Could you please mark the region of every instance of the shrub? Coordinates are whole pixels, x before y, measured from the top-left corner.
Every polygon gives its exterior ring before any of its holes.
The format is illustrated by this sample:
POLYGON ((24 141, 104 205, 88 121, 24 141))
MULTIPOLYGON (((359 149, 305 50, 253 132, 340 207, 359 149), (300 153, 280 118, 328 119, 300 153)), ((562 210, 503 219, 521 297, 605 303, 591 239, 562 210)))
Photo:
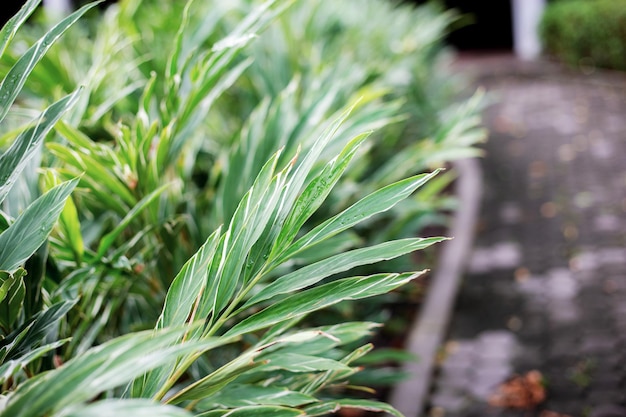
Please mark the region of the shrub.
MULTIPOLYGON (((84 82, 83 92, 70 95, 76 103, 55 126, 40 157, 42 174, 13 189, 17 199, 29 199, 24 189, 49 190, 42 198, 65 189, 46 219, 48 226, 31 244, 33 252, 45 241, 57 215, 60 220, 38 253, 29 252, 1 267, 10 292, 1 305, 17 317, 3 329, 0 352, 7 353, 33 326, 48 344, 31 343, 1 360, 5 415, 188 415, 187 411, 205 415, 323 415, 344 406, 398 413, 376 401, 341 399, 337 390, 360 369, 354 364, 372 348, 362 340, 377 326, 369 321, 312 324, 311 314, 340 303, 387 293, 423 274, 372 264, 398 258, 444 239, 413 237, 412 218, 437 212, 426 200, 452 179, 429 171, 435 163, 476 153, 472 145, 484 135, 477 118, 479 99, 452 105, 446 77, 436 72, 441 57, 439 39, 450 17, 425 10, 402 20, 403 44, 376 62, 366 44, 375 40, 388 47, 400 34, 386 32, 391 23, 413 9, 396 12, 383 2, 351 3, 351 7, 381 19, 372 38, 345 13, 319 1, 313 14, 304 1, 293 5, 286 1, 181 2, 128 0, 110 8, 97 27, 86 25, 58 40, 32 72, 20 106, 51 103, 84 82), (414 31, 418 15, 429 32, 414 31), (336 14, 343 17, 332 21, 333 36, 324 22, 336 14), (28 309, 31 298, 38 301, 34 319, 28 309), (23 279, 24 261, 34 280, 23 279), (415 199, 412 194, 423 186, 427 194, 415 199), (303 58, 322 53, 314 65, 303 58), (352 49, 355 54, 349 62, 340 58, 352 49), (307 24, 297 24, 305 16, 313 17, 307 24)), ((26 59, 17 47, 1 59, 6 69, 26 59)), ((3 232, 27 230, 20 221, 28 209, 3 232)), ((12 129, 4 136, 7 143, 20 144, 12 129)), ((36 28, 21 39, 32 38, 36 28)))
POLYGON ((626 70, 626 2, 622 0, 570 0, 550 3, 547 7, 540 26, 540 31, 546 52, 556 56, 571 65, 576 66, 581 65, 602 67, 621 70, 626 70))

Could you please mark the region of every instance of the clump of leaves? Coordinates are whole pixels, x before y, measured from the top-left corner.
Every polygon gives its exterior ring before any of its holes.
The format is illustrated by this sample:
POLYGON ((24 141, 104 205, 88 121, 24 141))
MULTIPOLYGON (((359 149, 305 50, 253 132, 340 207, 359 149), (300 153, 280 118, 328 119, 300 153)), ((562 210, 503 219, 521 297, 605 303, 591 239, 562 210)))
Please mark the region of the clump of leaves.
MULTIPOLYGON (((77 184, 78 179, 72 179, 55 186, 35 200, 22 211, 12 216, 0 210, 0 381, 4 389, 10 388, 18 374, 23 370, 31 376, 39 371, 41 357, 66 343, 67 339, 54 338, 59 320, 70 310, 77 300, 70 299, 48 304, 43 298, 42 291, 47 253, 45 243, 57 220, 64 210, 67 199, 77 184), (23 267, 28 264, 28 273, 23 267), (49 335, 52 341, 46 340, 49 335)), ((30 160, 34 157, 46 135, 54 125, 77 101, 80 91, 76 91, 52 104, 28 125, 22 128, 8 148, 0 155, 0 203, 12 198, 9 193, 30 160)), ((60 22, 33 45, 14 64, 0 83, 0 123, 4 120, 32 70, 54 42, 91 6, 86 6, 60 22)), ((30 0, 0 31, 0 54, 3 54, 19 28, 38 5, 38 1, 30 0)))
MULTIPOLYGON (((476 115, 479 97, 456 107, 445 100, 443 79, 434 69, 441 35, 450 15, 424 14, 422 32, 410 18, 381 2, 349 2, 365 21, 380 22, 373 30, 349 24, 350 16, 327 2, 298 2, 285 1, 179 2, 124 0, 109 8, 97 26, 58 38, 89 6, 78 11, 45 34, 34 61, 27 50, 1 57, 0 66, 10 81, 13 66, 28 65, 18 89, 26 84, 25 104, 54 102, 37 123, 7 130, 0 143, 8 144, 7 192, 29 157, 42 175, 21 176, 16 202, 42 190, 49 190, 27 208, 5 202, 0 250, 2 310, 1 379, 3 386, 2 416, 185 415, 326 415, 344 406, 400 414, 380 401, 341 399, 347 389, 367 390, 352 383, 372 346, 364 341, 377 327, 370 319, 312 324, 321 310, 391 292, 425 273, 381 264, 443 241, 441 237, 415 238, 415 228, 450 202, 428 204, 454 178, 432 167, 446 160, 476 154, 471 146, 483 136, 476 115), (313 53, 324 49, 324 58, 306 62, 296 45, 313 53), (374 60, 366 43, 380 44, 384 57, 374 60), (407 81, 405 74, 415 73, 415 82, 407 81), (35 83, 22 83, 29 73, 35 83), (417 119, 428 127, 419 131, 417 119), (401 69, 399 78, 389 72, 401 69), (408 100, 401 91, 413 92, 408 100)), ((13 34, 38 2, 31 0, 5 32, 13 34)), ((15 109, 16 92, 2 109, 15 109)))
MULTIPOLYGON (((348 406, 400 415, 383 402, 334 398, 335 386, 346 384, 350 376, 361 369, 353 364, 372 348, 360 341, 377 326, 370 322, 349 322, 309 328, 303 320, 309 314, 345 301, 358 300, 389 292, 417 277, 425 271, 352 275, 353 268, 395 258, 444 240, 441 238, 400 238, 344 251, 340 244, 343 235, 373 217, 391 209, 409 197, 438 173, 422 173, 376 188, 350 205, 310 222, 353 162, 371 134, 363 126, 384 124, 393 114, 383 112, 384 117, 374 118, 373 113, 359 113, 358 103, 332 118, 319 117, 315 126, 295 123, 309 132, 303 147, 284 157, 285 148, 270 151, 266 162, 248 174, 254 178, 242 195, 228 196, 232 210, 223 209, 223 226, 217 226, 171 282, 142 280, 142 268, 163 244, 179 245, 174 230, 181 197, 181 178, 189 178, 188 154, 195 155, 192 138, 202 132, 203 119, 218 95, 222 94, 242 72, 247 62, 238 60, 243 47, 253 37, 252 34, 269 24, 286 5, 271 0, 249 14, 224 42, 214 45, 206 54, 189 47, 187 8, 164 71, 153 74, 143 90, 136 114, 127 114, 117 130, 113 130, 114 146, 92 140, 70 121, 58 123, 58 131, 72 146, 51 141, 48 147, 60 161, 58 168, 45 170, 43 188, 51 188, 13 219, 5 214, 0 235, 0 305, 3 308, 0 380, 4 384, 0 416, 321 416, 348 406), (160 314, 150 330, 135 331, 133 325, 143 326, 151 320, 140 317, 151 296, 167 287, 160 314), (58 219, 49 255, 45 243, 58 219), (366 121, 350 122, 356 115, 370 114, 366 121), (75 201, 67 199, 74 188, 81 188, 75 201), (157 87, 158 76, 166 80, 157 87)), ((76 102, 78 91, 45 109, 41 119, 24 128, 0 159, 3 200, 26 162, 67 109, 76 102)), ((83 8, 60 22, 14 64, 0 87, 3 117, 15 99, 32 65, 46 52, 47 47, 91 6, 83 8)), ((29 1, 20 14, 5 26, 1 39, 8 39, 36 7, 37 0, 29 1)), ((265 104, 260 104, 247 126, 257 129, 265 104)), ((234 160, 246 156, 243 147, 234 148, 234 160)), ((127 2, 128 17, 139 2, 127 2)))

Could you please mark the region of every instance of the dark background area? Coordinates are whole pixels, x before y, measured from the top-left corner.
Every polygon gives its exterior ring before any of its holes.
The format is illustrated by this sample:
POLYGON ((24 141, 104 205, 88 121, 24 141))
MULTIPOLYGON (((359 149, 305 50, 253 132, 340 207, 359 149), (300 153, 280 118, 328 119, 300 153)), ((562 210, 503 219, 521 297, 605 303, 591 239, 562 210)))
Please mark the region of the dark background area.
POLYGON ((446 0, 445 3, 447 7, 456 9, 465 14, 469 14, 473 22, 454 31, 448 38, 451 44, 462 50, 478 49, 482 50, 491 49, 512 49, 513 45, 513 32, 511 6, 510 0, 446 0))
POLYGON ((20 0, 4 0, 2 6, 0 9, 0 19, 3 25, 9 19, 17 12, 24 2, 20 0))
MULTIPOLYGON (((439 0, 449 8, 455 8, 465 16, 457 24, 454 31, 448 37, 449 42, 459 50, 511 50, 513 45, 512 32, 511 0, 439 0)), ((0 9, 0 18, 3 23, 16 13, 25 0, 3 0, 3 5, 0 9)), ((428 0, 405 0, 417 4, 424 3, 428 0)), ((74 4, 83 2, 74 0, 74 4)))
MULTIPOLYGON (((440 0, 439 2, 445 4, 446 8, 454 8, 463 15, 462 19, 453 27, 454 31, 448 36, 448 42, 460 50, 511 50, 513 46, 513 33, 511 0, 440 0)), ((428 0, 406 0, 412 3, 419 4, 426 3, 428 0)))

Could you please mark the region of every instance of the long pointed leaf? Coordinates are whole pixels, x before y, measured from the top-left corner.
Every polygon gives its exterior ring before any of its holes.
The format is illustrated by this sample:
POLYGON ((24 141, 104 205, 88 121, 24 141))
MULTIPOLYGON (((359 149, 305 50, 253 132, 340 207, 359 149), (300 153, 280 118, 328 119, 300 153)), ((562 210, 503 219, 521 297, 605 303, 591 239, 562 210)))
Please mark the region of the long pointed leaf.
POLYGON ((59 341, 36 348, 35 349, 16 359, 7 361, 0 366, 0 383, 3 383, 7 380, 12 377, 21 369, 27 366, 31 362, 58 348, 69 341, 69 339, 64 339, 59 341))
MULTIPOLYGON (((329 144, 351 112, 354 107, 351 107, 346 110, 338 117, 325 127, 324 131, 320 134, 302 160, 297 166, 283 190, 280 199, 280 210, 275 213, 270 221, 271 227, 269 231, 264 235, 253 249, 251 261, 256 262, 261 259, 264 260, 278 256, 272 253, 284 249, 277 246, 278 238, 283 230, 283 224, 290 214, 294 205, 311 170, 319 158, 325 147, 329 144)), ((295 228, 300 219, 296 219, 291 227, 295 228)), ((320 203, 322 201, 311 203, 313 205, 320 203)), ((274 266, 281 262, 276 260, 274 266)), ((304 206, 299 207, 306 211, 304 206)), ((306 195, 305 200, 311 196, 306 195)), ((289 238, 290 234, 285 238, 289 238)))
POLYGON ((348 366, 340 362, 325 358, 315 356, 296 353, 280 351, 274 354, 266 355, 261 359, 270 361, 262 368, 270 370, 279 369, 286 370, 290 372, 305 372, 309 373, 321 371, 340 371, 351 370, 348 366))
POLYGON ((114 229, 102 238, 98 247, 97 256, 102 257, 111 246, 115 240, 126 228, 141 212, 143 210, 164 192, 168 185, 168 183, 158 188, 140 200, 120 222, 114 229))
POLYGON ((422 275, 425 271, 420 272, 399 274, 379 274, 363 277, 354 277, 339 280, 301 292, 277 303, 245 319, 226 332, 225 336, 234 336, 259 330, 288 319, 304 315, 329 306, 345 300, 354 300, 374 296, 388 292, 422 275))
POLYGON ((22 269, 18 269, 15 273, 11 274, 6 271, 0 271, 0 304, 3 301, 17 280, 21 278, 25 273, 26 271, 22 269))
POLYGON ((22 310, 26 292, 23 276, 27 274, 23 268, 19 268, 14 274, 8 274, 5 270, 0 273, 7 276, 0 289, 3 292, 2 297, 2 301, 0 301, 0 325, 7 330, 12 329, 14 323, 22 310))
MULTIPOLYGON (((168 402, 172 403, 176 403, 187 400, 197 400, 205 398, 221 390, 236 379, 240 375, 253 369, 261 366, 267 361, 259 360, 254 360, 265 350, 274 346, 296 343, 300 343, 317 338, 322 334, 318 331, 303 331, 282 338, 273 340, 266 344, 258 346, 248 350, 210 374, 184 388, 169 399, 168 402)), ((229 336, 221 336, 222 339, 229 336)))
POLYGON ((321 173, 317 176, 309 183, 296 202, 292 212, 287 219, 280 234, 277 239, 276 247, 281 248, 286 244, 290 243, 305 222, 319 207, 323 202, 346 169, 359 147, 371 133, 365 133, 358 136, 351 141, 340 154, 326 165, 321 173))
POLYGON ((56 186, 29 205, 26 209, 11 226, 0 235, 0 270, 13 271, 25 262, 46 240, 64 207, 65 202, 77 184, 78 179, 74 179, 56 186))
POLYGON ((56 40, 87 11, 100 2, 94 2, 84 6, 64 19, 47 32, 43 37, 26 51, 9 71, 6 76, 0 84, 0 121, 3 120, 34 67, 42 58, 56 40))
POLYGON ((23 417, 46 415, 57 412, 70 405, 83 403, 105 391, 127 383, 147 371, 173 360, 182 355, 202 348, 203 344, 199 342, 171 346, 186 329, 176 329, 158 332, 148 331, 122 336, 91 349, 84 354, 73 359, 58 369, 44 374, 30 383, 21 385, 11 396, 0 416, 23 417))
POLYGON ((300 251, 319 243, 347 229, 372 216, 390 209, 400 201, 406 198, 440 171, 441 170, 437 170, 429 174, 422 174, 402 180, 376 191, 360 200, 345 210, 329 219, 320 225, 316 227, 297 241, 278 257, 277 263, 284 261, 300 251))
POLYGON ((221 229, 219 227, 206 241, 193 257, 187 261, 171 284, 167 294, 162 312, 157 323, 157 328, 162 328, 184 324, 192 314, 194 302, 201 293, 207 282, 207 269, 210 261, 214 255, 221 229))
POLYGON ((45 336, 50 330, 54 326, 64 317, 75 304, 77 300, 70 300, 61 302, 54 304, 45 310, 39 312, 33 318, 5 338, 0 344, 3 345, 10 343, 10 347, 7 353, 6 359, 15 359, 24 355, 37 346, 43 341, 45 336))
POLYGON ((238 384, 229 386, 215 395, 202 401, 199 405, 200 407, 213 405, 231 408, 246 406, 253 404, 258 405, 276 405, 296 407, 318 401, 314 397, 280 387, 253 385, 244 385, 238 384))
POLYGON ((376 401, 356 399, 342 399, 313 405, 305 408, 306 414, 308 416, 324 416, 329 414, 333 414, 343 408, 354 408, 362 410, 378 412, 385 412, 395 417, 404 417, 403 414, 398 411, 388 404, 376 401))
POLYGON ((331 275, 348 270, 357 266, 374 263, 395 258, 410 252, 423 249, 433 244, 446 240, 446 238, 436 237, 434 238, 415 238, 398 240, 384 243, 370 247, 357 249, 329 257, 319 262, 304 267, 287 275, 280 277, 251 298, 242 309, 271 298, 279 294, 286 294, 312 285, 331 275))
POLYGON ((28 17, 32 14, 42 0, 28 0, 12 18, 5 24, 0 32, 0 57, 4 55, 6 48, 14 37, 18 30, 28 17))
MULTIPOLYGON (((178 339, 172 340, 171 345, 178 343, 179 346, 190 345, 197 345, 196 349, 192 349, 177 357, 172 357, 169 361, 165 360, 154 367, 148 372, 133 381, 132 387, 132 396, 135 397, 145 398, 154 397, 161 389, 170 376, 174 374, 177 369, 175 365, 190 358, 196 359, 203 353, 217 347, 232 343, 238 340, 238 336, 228 337, 204 337, 200 342, 196 339, 182 344, 178 341, 185 335, 181 334, 178 339)), ((186 335, 192 333, 191 329, 186 335)))
POLYGON ((78 90, 54 103, 43 112, 33 126, 32 126, 20 133, 9 149, 0 157, 0 203, 4 200, 17 178, 28 162, 35 153, 37 147, 54 125, 68 109, 76 103, 81 90, 78 90))
MULTIPOLYGON (((180 326, 196 316, 197 301, 207 284, 207 271, 208 265, 215 253, 221 228, 218 228, 206 241, 196 253, 181 269, 172 283, 166 297, 162 312, 157 322, 156 328, 160 329, 173 326, 180 326)), ((173 372, 174 364, 170 366, 164 366, 146 373, 143 377, 134 381, 132 389, 134 397, 152 397, 162 386, 169 376, 173 372)), ((230 341, 224 340, 224 344, 230 341)))
POLYGON ((185 410, 177 407, 161 404, 150 400, 134 399, 109 399, 86 405, 81 405, 64 410, 53 417, 102 417, 106 416, 117 417, 191 417, 191 414, 185 410))
POLYGON ((304 411, 297 409, 272 405, 261 405, 257 406, 250 406, 242 407, 231 410, 215 410, 197 415, 200 417, 278 417, 288 417, 307 416, 304 411))
POLYGON ((267 162, 257 177, 254 184, 241 201, 234 214, 227 231, 222 237, 216 255, 212 261, 209 271, 210 284, 206 292, 201 299, 198 310, 200 317, 206 317, 212 313, 214 318, 229 303, 237 286, 242 280, 242 269, 249 251, 262 234, 265 226, 272 216, 279 201, 280 192, 291 166, 274 175, 277 162, 280 155, 280 150, 267 162))

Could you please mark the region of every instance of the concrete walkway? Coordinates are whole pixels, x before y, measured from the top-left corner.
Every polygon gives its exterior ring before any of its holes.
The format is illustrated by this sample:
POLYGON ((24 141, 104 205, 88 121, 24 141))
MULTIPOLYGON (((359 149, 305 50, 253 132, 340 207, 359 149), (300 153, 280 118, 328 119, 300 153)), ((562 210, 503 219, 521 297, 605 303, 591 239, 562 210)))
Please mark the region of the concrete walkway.
POLYGON ((509 59, 491 61, 471 61, 465 69, 477 71, 483 85, 495 96, 498 102, 487 110, 485 120, 491 132, 483 162, 484 193, 476 243, 456 303, 455 310, 425 415, 458 417, 515 416, 550 416, 592 417, 626 416, 626 391, 624 385, 626 374, 626 75, 591 71, 586 74, 544 65, 525 67, 509 59), (532 370, 541 372, 546 390, 546 400, 526 411, 492 406, 487 403, 502 382, 532 370))

